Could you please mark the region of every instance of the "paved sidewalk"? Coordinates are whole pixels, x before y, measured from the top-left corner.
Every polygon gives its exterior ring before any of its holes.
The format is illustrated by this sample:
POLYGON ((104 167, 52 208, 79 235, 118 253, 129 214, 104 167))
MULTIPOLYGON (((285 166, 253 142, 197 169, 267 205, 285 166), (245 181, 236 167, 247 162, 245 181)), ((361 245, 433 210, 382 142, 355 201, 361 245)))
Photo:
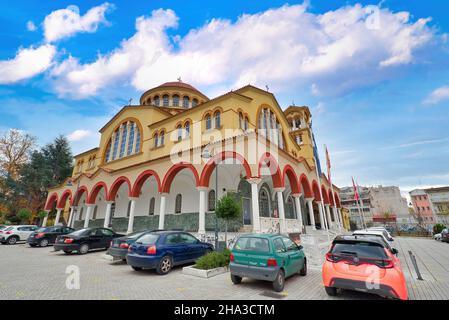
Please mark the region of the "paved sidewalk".
MULTIPOLYGON (((83 256, 77 255, 66 256, 62 253, 54 253, 52 248, 30 248, 23 244, 14 246, 0 246, 0 299, 103 299, 107 300, 170 299, 192 300, 217 299, 244 300, 242 299, 381 299, 377 296, 358 292, 345 291, 336 298, 327 296, 322 285, 320 268, 309 269, 307 277, 295 276, 287 280, 285 291, 281 294, 277 294, 272 291, 270 283, 245 279, 241 285, 233 285, 227 273, 208 279, 204 279, 183 275, 179 267, 166 276, 160 276, 152 271, 135 272, 123 262, 110 262, 104 258, 104 251, 91 253, 83 256), (67 290, 66 285, 66 268, 72 265, 79 267, 81 282, 79 290, 67 290)), ((398 238, 394 244, 400 251, 400 255, 409 285, 409 294, 411 299, 449 299, 449 244, 424 239, 398 238), (410 248, 416 256, 425 281, 414 280, 415 274, 407 255, 410 248)))

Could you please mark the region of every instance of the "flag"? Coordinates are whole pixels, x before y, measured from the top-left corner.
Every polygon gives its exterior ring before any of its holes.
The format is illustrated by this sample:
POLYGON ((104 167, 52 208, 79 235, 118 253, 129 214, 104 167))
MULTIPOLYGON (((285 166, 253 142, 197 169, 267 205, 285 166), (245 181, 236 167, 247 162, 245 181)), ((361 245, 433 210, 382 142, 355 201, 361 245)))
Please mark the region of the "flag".
POLYGON ((357 189, 354 181, 354 179, 352 176, 352 180, 354 192, 354 198, 357 202, 360 199, 358 191, 358 187, 357 189))
POLYGON ((323 175, 322 174, 321 166, 318 154, 318 151, 316 143, 314 134, 312 128, 312 123, 310 126, 312 135, 313 145, 313 150, 314 156, 316 163, 316 164, 318 171, 319 176, 323 175))
POLYGON ((330 170, 331 168, 331 164, 328 150, 326 144, 325 147, 325 151, 326 157, 327 169, 329 181, 331 178, 330 170))

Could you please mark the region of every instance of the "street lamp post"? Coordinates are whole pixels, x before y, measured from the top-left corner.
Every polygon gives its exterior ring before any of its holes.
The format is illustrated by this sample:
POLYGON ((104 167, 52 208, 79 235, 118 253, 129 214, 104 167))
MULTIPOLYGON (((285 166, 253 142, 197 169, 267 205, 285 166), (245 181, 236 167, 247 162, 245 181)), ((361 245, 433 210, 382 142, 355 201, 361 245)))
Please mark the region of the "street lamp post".
MULTIPOLYGON (((214 221, 215 225, 214 227, 215 241, 215 248, 218 252, 219 247, 218 234, 218 220, 217 213, 218 193, 218 160, 216 160, 215 163, 215 209, 215 217, 214 221)), ((213 157, 209 150, 205 149, 202 154, 202 158, 207 159, 209 159, 213 157)))

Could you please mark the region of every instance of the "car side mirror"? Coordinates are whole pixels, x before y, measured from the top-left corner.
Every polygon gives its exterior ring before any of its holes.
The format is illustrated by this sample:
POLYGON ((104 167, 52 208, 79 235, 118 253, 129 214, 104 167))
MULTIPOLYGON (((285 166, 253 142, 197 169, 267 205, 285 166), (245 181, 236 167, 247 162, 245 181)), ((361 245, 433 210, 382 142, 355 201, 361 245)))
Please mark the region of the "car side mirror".
POLYGON ((298 247, 298 250, 303 250, 303 246, 301 245, 296 246, 298 247))
POLYGON ((392 253, 396 255, 400 252, 395 248, 392 248, 392 253))

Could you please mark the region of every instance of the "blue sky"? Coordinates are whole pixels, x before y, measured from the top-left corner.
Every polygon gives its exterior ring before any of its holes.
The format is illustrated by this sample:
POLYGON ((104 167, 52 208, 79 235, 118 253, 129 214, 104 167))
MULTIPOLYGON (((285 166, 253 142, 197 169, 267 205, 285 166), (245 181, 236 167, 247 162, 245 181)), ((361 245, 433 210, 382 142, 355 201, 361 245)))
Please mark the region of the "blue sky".
POLYGON ((98 129, 132 97, 136 102, 143 91, 166 81, 173 81, 179 76, 212 97, 249 83, 262 87, 268 85, 284 108, 292 103, 311 106, 317 143, 321 146, 326 143, 331 153, 334 182, 340 186, 349 185, 353 175, 361 185, 399 185, 404 192, 419 186, 444 185, 449 184, 449 169, 446 162, 449 157, 449 5, 446 1, 388 0, 380 2, 360 1, 239 1, 213 2, 205 1, 134 1, 103 1, 20 1, 0 2, 0 131, 17 128, 37 136, 40 144, 47 143, 59 134, 68 135, 75 154, 98 145, 98 129))

